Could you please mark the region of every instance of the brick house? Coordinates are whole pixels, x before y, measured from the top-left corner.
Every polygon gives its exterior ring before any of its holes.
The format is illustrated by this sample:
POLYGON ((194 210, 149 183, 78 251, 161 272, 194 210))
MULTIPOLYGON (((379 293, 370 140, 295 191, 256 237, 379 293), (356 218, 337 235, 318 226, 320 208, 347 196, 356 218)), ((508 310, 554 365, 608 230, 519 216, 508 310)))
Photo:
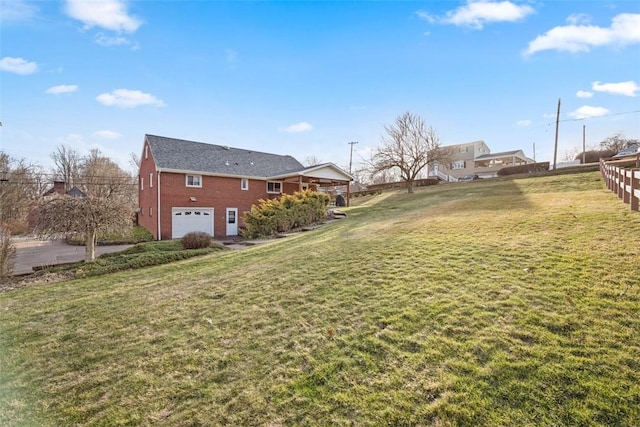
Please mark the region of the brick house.
POLYGON ((138 224, 150 231, 157 240, 179 238, 190 231, 204 231, 216 237, 235 236, 243 225, 244 213, 261 199, 275 198, 284 193, 290 194, 297 191, 348 184, 354 178, 330 162, 306 168, 293 157, 152 135, 145 135, 139 170, 139 201, 138 224))

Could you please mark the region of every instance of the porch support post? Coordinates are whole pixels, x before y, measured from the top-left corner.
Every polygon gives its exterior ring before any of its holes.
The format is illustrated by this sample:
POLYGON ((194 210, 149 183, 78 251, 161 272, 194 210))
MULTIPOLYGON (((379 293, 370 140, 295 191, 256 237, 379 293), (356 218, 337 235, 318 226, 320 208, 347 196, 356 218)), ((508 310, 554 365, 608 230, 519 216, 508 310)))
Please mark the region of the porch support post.
POLYGON ((302 186, 303 180, 302 182, 302 177, 300 174, 298 178, 299 187, 298 191, 302 191, 302 186))
POLYGON ((347 207, 351 206, 350 205, 350 181, 347 181, 347 207))

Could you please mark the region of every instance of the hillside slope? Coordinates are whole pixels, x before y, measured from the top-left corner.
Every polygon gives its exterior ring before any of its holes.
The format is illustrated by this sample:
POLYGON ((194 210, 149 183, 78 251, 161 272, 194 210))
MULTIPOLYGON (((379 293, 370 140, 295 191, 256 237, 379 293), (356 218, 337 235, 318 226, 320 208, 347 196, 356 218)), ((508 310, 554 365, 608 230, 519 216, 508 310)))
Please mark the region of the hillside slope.
POLYGON ((236 425, 241 426, 330 425, 640 425, 640 244, 640 217, 606 190, 597 172, 561 176, 512 180, 491 180, 421 188, 413 194, 388 193, 355 202, 346 219, 319 229, 251 248, 142 270, 19 290, 0 295, 0 425, 236 425))

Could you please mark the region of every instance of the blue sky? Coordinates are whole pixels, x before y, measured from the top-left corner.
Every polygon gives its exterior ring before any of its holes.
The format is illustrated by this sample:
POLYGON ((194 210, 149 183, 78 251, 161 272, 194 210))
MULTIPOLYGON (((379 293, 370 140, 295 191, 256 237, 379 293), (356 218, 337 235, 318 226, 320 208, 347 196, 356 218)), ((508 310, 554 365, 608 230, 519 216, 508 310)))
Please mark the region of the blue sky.
POLYGON ((63 143, 85 154, 95 146, 126 168, 131 151, 139 155, 146 133, 290 155, 302 161, 310 156, 345 167, 349 164, 350 141, 354 141, 354 165, 380 143, 383 128, 406 110, 419 115, 437 132, 443 145, 485 140, 493 152, 523 149, 525 154, 540 161, 553 160, 557 99, 562 98, 558 159, 572 147, 581 147, 583 126, 590 146, 618 132, 640 140, 640 1, 358 1, 159 1, 83 0, 53 1, 0 0, 0 149, 16 157, 50 166, 50 154, 63 143))

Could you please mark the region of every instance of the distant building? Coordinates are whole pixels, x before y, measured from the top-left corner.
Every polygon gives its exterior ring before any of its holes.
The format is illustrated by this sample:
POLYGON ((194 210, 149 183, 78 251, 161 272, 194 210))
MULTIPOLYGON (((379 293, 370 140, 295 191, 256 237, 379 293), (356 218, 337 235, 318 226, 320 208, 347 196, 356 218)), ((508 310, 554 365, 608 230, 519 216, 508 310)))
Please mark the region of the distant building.
POLYGON ((439 162, 430 166, 429 172, 429 176, 435 176, 444 181, 456 181, 467 175, 477 175, 482 178, 496 177, 499 170, 505 167, 522 165, 535 163, 535 161, 527 157, 522 150, 518 150, 496 153, 492 154, 487 144, 483 140, 473 142, 440 147, 450 152, 450 157, 447 163, 439 162))
POLYGON ((65 181, 54 181, 53 188, 50 189, 43 194, 43 198, 46 200, 56 195, 68 195, 74 197, 79 197, 81 198, 86 197, 86 194, 76 187, 72 187, 69 191, 65 191, 66 185, 65 181))

